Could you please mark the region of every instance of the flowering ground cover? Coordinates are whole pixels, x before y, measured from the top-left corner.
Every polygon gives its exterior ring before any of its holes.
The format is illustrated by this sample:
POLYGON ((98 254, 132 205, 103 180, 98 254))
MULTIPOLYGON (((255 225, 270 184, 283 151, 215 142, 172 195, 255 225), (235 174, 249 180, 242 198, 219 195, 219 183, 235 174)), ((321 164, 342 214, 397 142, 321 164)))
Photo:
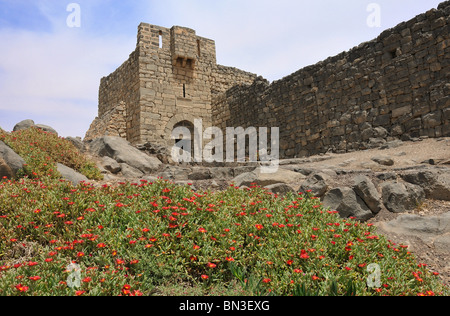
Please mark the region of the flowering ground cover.
POLYGON ((425 265, 419 264, 405 246, 393 243, 378 235, 374 226, 351 219, 343 219, 335 212, 322 208, 319 200, 306 194, 291 195, 281 198, 257 187, 244 190, 231 186, 223 192, 194 192, 189 185, 181 186, 162 180, 154 182, 124 183, 114 186, 83 183, 75 187, 65 181, 44 175, 36 178, 25 177, 14 181, 4 179, 0 184, 0 295, 53 296, 77 296, 204 295, 362 295, 419 295, 426 296, 450 294, 449 288, 440 283, 438 275, 430 272, 425 265))

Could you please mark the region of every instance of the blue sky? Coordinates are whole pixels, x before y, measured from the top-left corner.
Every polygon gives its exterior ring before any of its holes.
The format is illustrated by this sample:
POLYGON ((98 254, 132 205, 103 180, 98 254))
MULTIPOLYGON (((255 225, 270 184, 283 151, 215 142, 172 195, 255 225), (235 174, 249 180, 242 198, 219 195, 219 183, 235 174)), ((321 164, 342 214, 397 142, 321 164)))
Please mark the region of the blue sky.
POLYGON ((271 81, 279 79, 304 67, 315 63, 377 37, 381 32, 430 9, 436 8, 441 0, 318 0, 314 1, 292 0, 192 0, 133 0, 129 1, 109 0, 0 0, 0 120, 0 127, 10 132, 15 124, 24 119, 32 119, 37 123, 53 126, 62 136, 78 136, 83 137, 97 114, 98 88, 101 78, 108 75, 125 61, 136 46, 137 25, 142 22, 168 27, 175 25, 185 26, 196 30, 197 35, 216 40, 218 64, 235 67, 261 75, 271 81), (71 13, 66 10, 71 2, 80 6, 81 27, 70 28, 65 21, 71 13), (372 2, 380 7, 380 27, 369 27, 366 20, 373 12, 366 9, 372 2))

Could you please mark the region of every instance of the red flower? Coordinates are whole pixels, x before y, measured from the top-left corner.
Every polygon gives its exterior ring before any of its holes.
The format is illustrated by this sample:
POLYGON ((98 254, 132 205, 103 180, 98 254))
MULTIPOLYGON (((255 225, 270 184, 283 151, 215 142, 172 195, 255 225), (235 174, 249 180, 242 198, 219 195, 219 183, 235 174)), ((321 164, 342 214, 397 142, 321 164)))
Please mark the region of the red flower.
POLYGON ((226 260, 230 262, 234 261, 234 258, 230 257, 226 257, 226 260))
POLYGON ((217 265, 213 263, 209 263, 206 265, 210 268, 216 268, 217 265))
POLYGON ((19 284, 14 287, 20 292, 27 292, 29 288, 30 287, 24 286, 21 284, 19 284))
POLYGON ((263 225, 259 224, 258 224, 254 226, 258 229, 256 230, 261 230, 265 227, 263 225))
POLYGON ((107 246, 103 243, 100 243, 96 246, 99 248, 104 248, 107 246))
POLYGON ((305 250, 301 250, 301 253, 300 258, 303 259, 308 259, 310 258, 308 254, 307 254, 305 250))
POLYGON ((263 282, 267 284, 271 282, 272 280, 268 278, 264 279, 263 278, 263 282))
POLYGON ((200 277, 204 280, 210 279, 209 278, 209 276, 205 275, 203 275, 200 277))
POLYGON ((205 233, 208 231, 204 228, 200 228, 197 230, 201 233, 205 233))
POLYGON ((41 279, 41 277, 37 276, 33 276, 35 277, 29 277, 29 279, 33 281, 37 281, 41 279))

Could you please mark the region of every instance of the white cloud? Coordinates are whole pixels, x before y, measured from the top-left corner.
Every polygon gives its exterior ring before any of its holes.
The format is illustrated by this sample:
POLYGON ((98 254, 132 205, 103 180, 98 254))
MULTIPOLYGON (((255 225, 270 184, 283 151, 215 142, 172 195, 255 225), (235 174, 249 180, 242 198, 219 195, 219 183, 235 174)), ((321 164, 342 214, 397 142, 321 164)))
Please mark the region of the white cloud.
POLYGON ((0 31, 0 41, 9 44, 4 46, 0 53, 0 126, 10 126, 14 123, 8 121, 8 113, 15 112, 29 113, 29 116, 22 119, 33 118, 33 115, 47 116, 50 122, 46 124, 61 125, 60 133, 67 137, 75 132, 79 136, 83 136, 97 112, 98 98, 98 89, 101 77, 106 76, 126 60, 134 48, 135 40, 128 38, 111 38, 89 37, 74 29, 66 28, 51 34, 47 33, 35 33, 28 31, 0 31), (81 124, 74 121, 81 118, 88 121, 81 124), (74 123, 81 128, 73 128, 74 123))

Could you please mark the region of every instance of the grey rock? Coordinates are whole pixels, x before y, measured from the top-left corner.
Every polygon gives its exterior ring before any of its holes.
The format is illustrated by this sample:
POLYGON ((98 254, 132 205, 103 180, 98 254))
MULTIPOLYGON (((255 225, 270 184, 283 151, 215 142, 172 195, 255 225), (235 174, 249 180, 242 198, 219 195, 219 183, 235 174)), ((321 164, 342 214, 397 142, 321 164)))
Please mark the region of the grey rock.
POLYGON ((144 177, 144 173, 140 171, 140 170, 129 165, 125 163, 120 163, 121 170, 122 176, 128 179, 138 179, 142 178, 143 175, 144 177))
POLYGON ((188 180, 208 180, 213 178, 210 170, 206 168, 193 168, 192 172, 188 175, 188 180))
POLYGON ((379 224, 380 228, 385 231, 397 234, 421 239, 425 243, 430 245, 430 247, 446 253, 450 253, 450 213, 445 213, 434 216, 426 216, 426 217, 415 215, 405 214, 392 221, 379 224))
POLYGON ((89 181, 87 177, 68 167, 62 164, 58 163, 57 164, 57 168, 58 172, 62 175, 63 178, 69 181, 75 186, 84 181, 89 181))
POLYGON ((277 172, 273 173, 264 173, 262 168, 258 168, 251 172, 247 172, 240 175, 232 179, 231 182, 238 186, 250 186, 254 183, 257 185, 264 187, 274 184, 283 183, 287 184, 299 182, 303 181, 306 177, 303 175, 294 171, 279 168, 277 172))
POLYGON ((397 174, 392 172, 388 172, 384 173, 377 173, 376 176, 379 179, 383 181, 392 180, 396 180, 397 178, 397 174))
MULTIPOLYGON (((18 171, 24 168, 25 162, 23 158, 21 157, 16 153, 8 146, 4 143, 5 142, 0 141, 0 160, 1 158, 8 167, 9 167, 12 172, 14 177, 16 176, 18 171)), ((7 170, 6 166, 4 170, 7 170)), ((7 176, 6 173, 5 176, 7 176)))
POLYGON ((372 212, 372 213, 377 214, 381 211, 382 206, 382 202, 379 194, 374 184, 368 177, 364 176, 358 176, 354 178, 354 183, 353 189, 358 196, 362 199, 372 212))
POLYGON ((345 187, 330 190, 324 197, 323 202, 323 207, 338 211, 342 218, 356 217, 357 220, 364 221, 368 220, 374 217, 373 213, 359 196, 351 188, 345 187))
POLYGON ((385 206, 388 210, 394 213, 402 213, 416 209, 425 199, 425 193, 423 189, 419 186, 409 183, 392 182, 388 182, 381 185, 382 193, 382 199, 385 206))
POLYGON ((398 140, 389 141, 384 144, 379 148, 381 149, 388 149, 397 148, 403 145, 403 141, 402 141, 398 139, 398 140))
POLYGON ((256 182, 258 178, 257 173, 253 171, 251 172, 247 172, 240 174, 231 180, 232 183, 234 183, 234 185, 238 187, 247 186, 247 187, 256 182))
POLYGON ((76 137, 67 137, 65 139, 73 144, 78 150, 83 151, 84 151, 84 144, 81 139, 82 138, 76 137))
POLYGON ((29 120, 24 120, 18 123, 14 126, 13 131, 16 132, 21 130, 25 130, 34 126, 35 124, 33 120, 27 119, 29 120))
POLYGON ((408 182, 422 187, 426 194, 426 198, 431 199, 439 200, 450 201, 450 172, 441 172, 425 170, 425 171, 416 170, 401 174, 402 179, 408 182))
POLYGON ((53 134, 58 135, 57 131, 53 128, 49 126, 41 124, 36 124, 35 127, 40 129, 48 133, 49 133, 53 134))
POLYGON ((368 148, 379 148, 386 143, 386 140, 382 138, 371 138, 369 139, 368 148))
POLYGON ((15 176, 12 170, 2 158, 0 158, 0 181, 5 178, 9 179, 13 179, 15 176))
POLYGON ((233 176, 236 177, 242 174, 255 171, 257 167, 255 166, 240 166, 242 167, 237 167, 233 168, 233 176))
POLYGON ((371 160, 381 165, 388 166, 393 166, 395 162, 394 161, 394 160, 389 157, 385 156, 379 156, 371 158, 371 160))
POLYGON ((123 163, 141 171, 143 173, 151 173, 157 170, 162 164, 160 160, 154 157, 149 156, 131 145, 129 142, 124 139, 119 137, 106 136, 104 137, 98 138, 92 141, 90 145, 90 151, 95 154, 101 157, 107 156, 114 159, 119 163, 123 163))
POLYGON ((115 160, 109 157, 106 156, 102 158, 101 165, 104 169, 114 174, 115 174, 119 173, 122 169, 121 165, 115 160))
POLYGON ((289 185, 280 183, 281 184, 276 184, 270 185, 265 187, 268 191, 281 196, 284 196, 289 193, 295 193, 295 190, 290 186, 289 185))
POLYGON ((212 178, 217 179, 229 179, 233 178, 234 172, 233 168, 227 167, 211 167, 210 170, 212 178))
POLYGON ((321 197, 325 194, 328 189, 328 185, 326 181, 330 178, 326 175, 321 173, 315 173, 307 178, 305 182, 303 182, 299 189, 300 192, 306 192, 307 190, 311 190, 311 194, 316 197, 321 197))

